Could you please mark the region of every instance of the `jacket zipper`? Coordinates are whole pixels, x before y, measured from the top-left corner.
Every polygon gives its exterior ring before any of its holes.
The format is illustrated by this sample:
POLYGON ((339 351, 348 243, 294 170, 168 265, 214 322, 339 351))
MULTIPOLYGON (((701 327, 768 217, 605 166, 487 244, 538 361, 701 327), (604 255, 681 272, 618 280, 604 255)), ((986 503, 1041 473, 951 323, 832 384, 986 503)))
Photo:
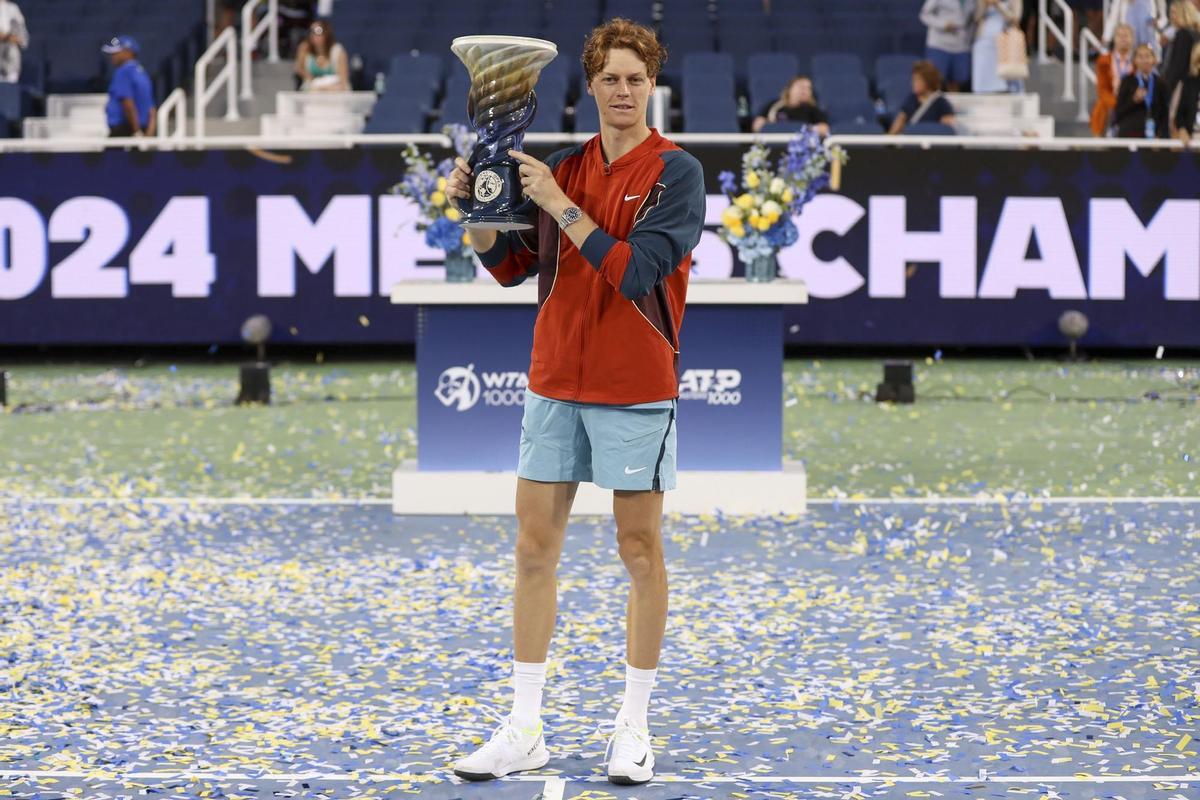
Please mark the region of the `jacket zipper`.
POLYGON ((580 353, 578 361, 578 374, 576 400, 580 399, 582 395, 582 383, 585 343, 586 317, 592 291, 592 285, 598 274, 592 275, 589 281, 585 298, 580 310, 579 334, 580 342, 580 353))
MULTIPOLYGON (((583 368, 585 341, 586 317, 594 282, 599 279, 599 271, 592 270, 584 302, 580 311, 580 354, 578 366, 578 374, 576 400, 580 399, 582 395, 582 388, 583 368)), ((608 176, 612 175, 611 166, 601 151, 601 158, 603 166, 603 175, 608 176)))

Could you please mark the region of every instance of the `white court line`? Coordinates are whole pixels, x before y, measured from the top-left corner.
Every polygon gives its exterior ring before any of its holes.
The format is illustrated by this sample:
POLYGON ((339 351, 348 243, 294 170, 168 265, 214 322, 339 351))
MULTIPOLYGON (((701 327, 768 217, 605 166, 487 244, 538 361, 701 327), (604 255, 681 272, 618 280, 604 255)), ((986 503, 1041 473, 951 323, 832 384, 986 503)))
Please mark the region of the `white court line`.
MULTIPOLYGON (((1043 775, 999 776, 985 773, 974 777, 947 775, 912 776, 860 775, 788 776, 770 775, 751 775, 687 776, 668 774, 655 775, 652 783, 703 784, 709 783, 882 784, 967 784, 990 783, 1028 784, 1151 783, 1186 783, 1200 780, 1200 773, 1160 774, 1134 775, 1043 775)), ((32 771, 10 770, 0 772, 0 779, 74 778, 97 780, 165 780, 189 778, 219 781, 321 781, 355 783, 410 781, 416 778, 426 778, 430 773, 276 773, 229 773, 217 771, 129 772, 38 770, 32 771)), ((555 783, 562 789, 568 783, 608 782, 604 775, 568 776, 542 776, 527 774, 509 776, 501 780, 545 784, 548 789, 555 783)), ((545 793, 547 800, 553 796, 545 793)))
MULTIPOLYGON (((393 499, 382 497, 338 498, 272 497, 75 497, 56 496, 40 497, 18 497, 0 496, 0 504, 87 506, 154 505, 175 506, 390 506, 393 499)), ((1018 498, 991 497, 932 496, 908 498, 875 497, 863 498, 808 498, 809 505, 885 505, 908 506, 933 505, 961 505, 970 506, 1001 505, 1022 506, 1038 504, 1049 505, 1083 505, 1200 504, 1200 496, 1137 496, 1133 497, 1079 496, 1024 497, 1018 498)))
POLYGON ((566 789, 566 780, 557 777, 546 780, 540 796, 540 800, 562 800, 566 789))
POLYGON ((1037 505, 1136 505, 1169 504, 1187 505, 1200 502, 1200 495, 1181 495, 1181 497, 1119 497, 1109 498, 1086 495, 1079 497, 1064 494, 1064 497, 984 498, 938 497, 920 498, 809 498, 809 505, 1037 505))
POLYGON ((134 505, 193 506, 389 506, 393 503, 390 498, 364 497, 360 498, 290 498, 268 497, 130 497, 33 497, 29 498, 13 497, 0 497, 0 504, 87 506, 93 505, 108 506, 134 505))

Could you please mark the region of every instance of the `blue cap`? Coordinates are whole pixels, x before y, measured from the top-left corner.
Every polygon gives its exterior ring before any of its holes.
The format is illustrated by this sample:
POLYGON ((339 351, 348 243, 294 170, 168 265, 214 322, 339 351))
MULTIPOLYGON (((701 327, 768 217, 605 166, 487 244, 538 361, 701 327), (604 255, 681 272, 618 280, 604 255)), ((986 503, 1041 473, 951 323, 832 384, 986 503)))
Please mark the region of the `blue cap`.
POLYGON ((113 54, 128 50, 136 54, 139 52, 139 46, 136 40, 132 36, 126 35, 119 35, 112 38, 101 48, 102 52, 108 54, 113 54))

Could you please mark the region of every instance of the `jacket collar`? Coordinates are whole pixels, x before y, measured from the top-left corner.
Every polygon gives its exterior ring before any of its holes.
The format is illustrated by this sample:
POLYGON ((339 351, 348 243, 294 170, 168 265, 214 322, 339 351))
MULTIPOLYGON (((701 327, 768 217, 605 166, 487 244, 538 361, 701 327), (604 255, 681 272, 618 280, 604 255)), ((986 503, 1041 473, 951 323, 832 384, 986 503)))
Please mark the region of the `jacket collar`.
POLYGON ((595 156, 607 173, 627 168, 660 150, 663 138, 655 128, 651 127, 649 136, 632 150, 610 163, 606 163, 599 133, 590 141, 595 156))

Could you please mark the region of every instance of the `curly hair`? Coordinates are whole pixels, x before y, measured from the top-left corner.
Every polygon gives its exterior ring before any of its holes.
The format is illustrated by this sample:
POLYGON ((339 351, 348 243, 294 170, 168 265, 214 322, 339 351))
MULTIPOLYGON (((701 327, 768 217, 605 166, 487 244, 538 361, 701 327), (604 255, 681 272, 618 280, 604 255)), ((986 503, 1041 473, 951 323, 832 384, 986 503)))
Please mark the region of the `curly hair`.
POLYGON ((667 51, 650 28, 625 18, 616 17, 593 29, 586 39, 581 59, 586 78, 589 84, 603 68, 611 48, 632 50, 646 66, 647 77, 655 79, 667 57, 667 51))
POLYGON ((928 61, 924 60, 914 63, 912 70, 912 74, 920 76, 923 80, 930 92, 937 92, 941 90, 942 82, 942 75, 935 65, 928 61))

